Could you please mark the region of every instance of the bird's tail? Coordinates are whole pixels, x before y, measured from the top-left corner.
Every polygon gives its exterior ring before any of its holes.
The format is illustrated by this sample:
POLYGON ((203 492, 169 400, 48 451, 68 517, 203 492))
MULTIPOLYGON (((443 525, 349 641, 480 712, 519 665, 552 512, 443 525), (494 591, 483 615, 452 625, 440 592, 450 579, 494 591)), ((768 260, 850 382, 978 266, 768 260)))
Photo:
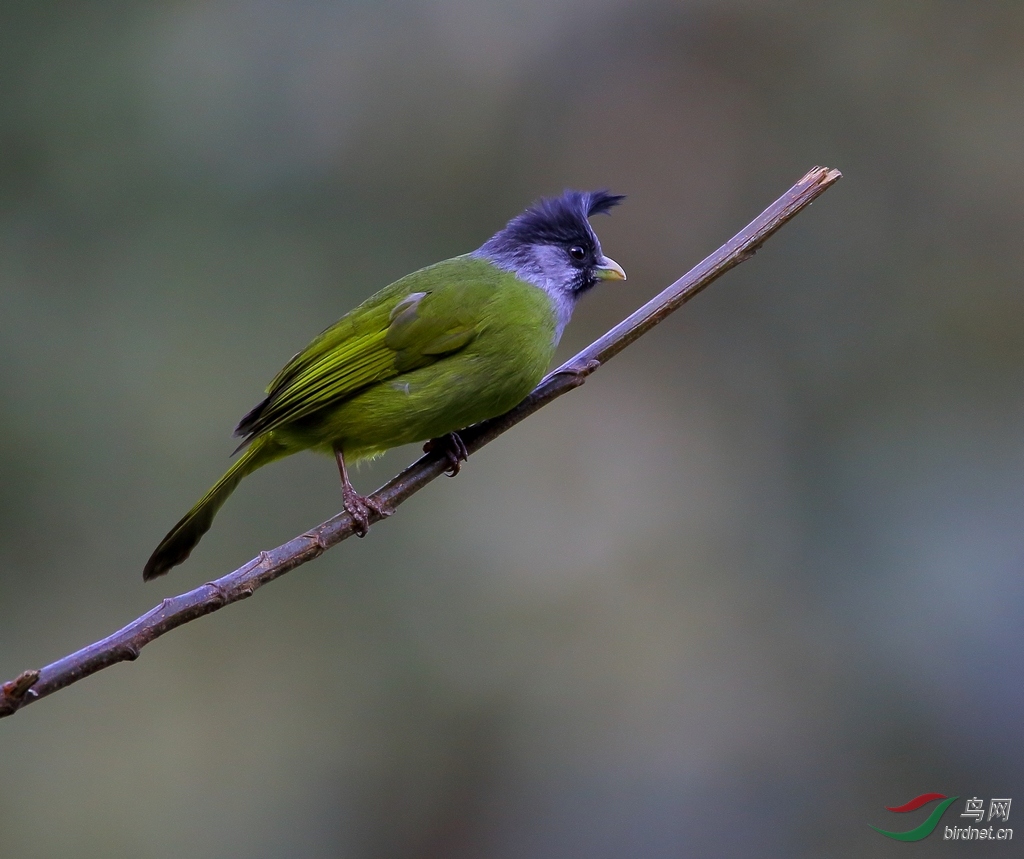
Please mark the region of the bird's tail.
POLYGON ((162 575, 185 560, 211 526, 215 515, 243 478, 260 467, 287 454, 287 450, 270 436, 265 436, 255 440, 223 476, 167 534, 150 557, 144 569, 143 578, 147 581, 162 575))

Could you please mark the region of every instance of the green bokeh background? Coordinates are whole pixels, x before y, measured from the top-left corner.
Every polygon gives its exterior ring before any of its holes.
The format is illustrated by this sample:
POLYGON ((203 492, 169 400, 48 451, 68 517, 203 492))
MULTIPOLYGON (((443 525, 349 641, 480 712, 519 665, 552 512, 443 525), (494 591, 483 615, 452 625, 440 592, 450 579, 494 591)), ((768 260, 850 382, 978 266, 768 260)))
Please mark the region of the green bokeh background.
MULTIPOLYGON (((1024 7, 1019 3, 492 0, 366 2, 3 3, 0 18, 0 679, 99 639, 169 595, 216 577, 337 512, 341 499, 333 463, 307 454, 271 466, 246 481, 187 565, 151 586, 139 574, 154 544, 227 465, 233 425, 289 355, 367 294, 418 266, 474 248, 539 194, 606 186, 630 199, 597 224, 606 251, 629 271, 628 284, 602 287, 581 306, 561 347, 568 356, 697 262, 816 163, 840 168, 847 177, 746 263, 575 391, 476 455, 457 480, 434 483, 388 521, 228 610, 173 632, 144 653, 0 722, 0 855, 14 859, 150 857, 889 857, 912 850, 867 828, 910 829, 927 815, 885 812, 922 792, 1024 799, 1024 290, 1024 7)), ((369 491, 416 454, 406 448, 359 472, 356 486, 369 491)), ((917 855, 961 855, 936 833, 917 855)), ((1012 844, 972 848, 1010 856, 1012 844)))

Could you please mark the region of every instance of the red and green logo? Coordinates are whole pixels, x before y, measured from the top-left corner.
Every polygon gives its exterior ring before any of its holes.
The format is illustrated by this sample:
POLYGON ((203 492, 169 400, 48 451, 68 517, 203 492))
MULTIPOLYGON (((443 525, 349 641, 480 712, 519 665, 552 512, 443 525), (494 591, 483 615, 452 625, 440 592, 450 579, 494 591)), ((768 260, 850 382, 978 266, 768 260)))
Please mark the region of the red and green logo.
POLYGON ((895 807, 886 807, 888 811, 896 813, 905 813, 912 812, 936 800, 943 800, 934 809, 926 820, 918 826, 908 831, 902 832, 891 832, 871 825, 872 829, 889 838, 906 842, 920 841, 930 835, 936 828, 942 816, 949 806, 960 797, 948 797, 939 793, 927 793, 918 796, 903 805, 895 807))

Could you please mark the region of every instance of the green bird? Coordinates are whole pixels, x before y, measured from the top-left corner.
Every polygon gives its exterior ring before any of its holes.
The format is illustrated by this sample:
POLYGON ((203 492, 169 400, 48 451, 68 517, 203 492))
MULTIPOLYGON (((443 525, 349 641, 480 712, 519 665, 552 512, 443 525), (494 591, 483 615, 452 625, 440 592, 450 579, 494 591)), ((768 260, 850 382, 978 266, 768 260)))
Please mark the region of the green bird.
POLYGON ((144 568, 143 579, 151 581, 185 560, 210 527, 218 510, 245 476, 273 461, 307 449, 335 456, 339 468, 345 509, 353 516, 359 536, 367 532, 369 509, 383 516, 391 512, 355 492, 348 477, 348 465, 406 443, 433 440, 443 444, 455 472, 467 453, 456 431, 507 411, 524 399, 544 376, 578 299, 601 280, 625 280, 624 269, 606 256, 587 218, 608 211, 624 198, 607 192, 566 191, 558 198, 543 199, 519 215, 475 251, 418 270, 385 287, 332 325, 289 361, 268 386, 266 398, 241 419, 234 434, 243 438, 238 460, 161 541, 144 568))

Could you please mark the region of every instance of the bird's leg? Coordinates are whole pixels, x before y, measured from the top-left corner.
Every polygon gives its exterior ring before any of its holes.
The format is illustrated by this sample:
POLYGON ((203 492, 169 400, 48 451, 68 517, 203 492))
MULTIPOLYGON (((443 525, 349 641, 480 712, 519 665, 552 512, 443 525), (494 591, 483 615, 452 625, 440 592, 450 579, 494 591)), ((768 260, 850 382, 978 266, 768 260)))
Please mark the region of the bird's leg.
POLYGON ((352 516, 354 524, 354 531, 358 537, 363 537, 369 532, 369 512, 371 511, 382 517, 390 516, 394 511, 377 499, 360 495, 351 484, 346 465, 342 448, 335 446, 334 451, 342 482, 344 509, 352 516))
POLYGON ((424 445, 423 450, 426 454, 440 447, 450 466, 445 472, 451 477, 457 476, 461 469, 461 463, 468 460, 469 453, 465 444, 457 432, 451 432, 438 438, 429 440, 424 445))

